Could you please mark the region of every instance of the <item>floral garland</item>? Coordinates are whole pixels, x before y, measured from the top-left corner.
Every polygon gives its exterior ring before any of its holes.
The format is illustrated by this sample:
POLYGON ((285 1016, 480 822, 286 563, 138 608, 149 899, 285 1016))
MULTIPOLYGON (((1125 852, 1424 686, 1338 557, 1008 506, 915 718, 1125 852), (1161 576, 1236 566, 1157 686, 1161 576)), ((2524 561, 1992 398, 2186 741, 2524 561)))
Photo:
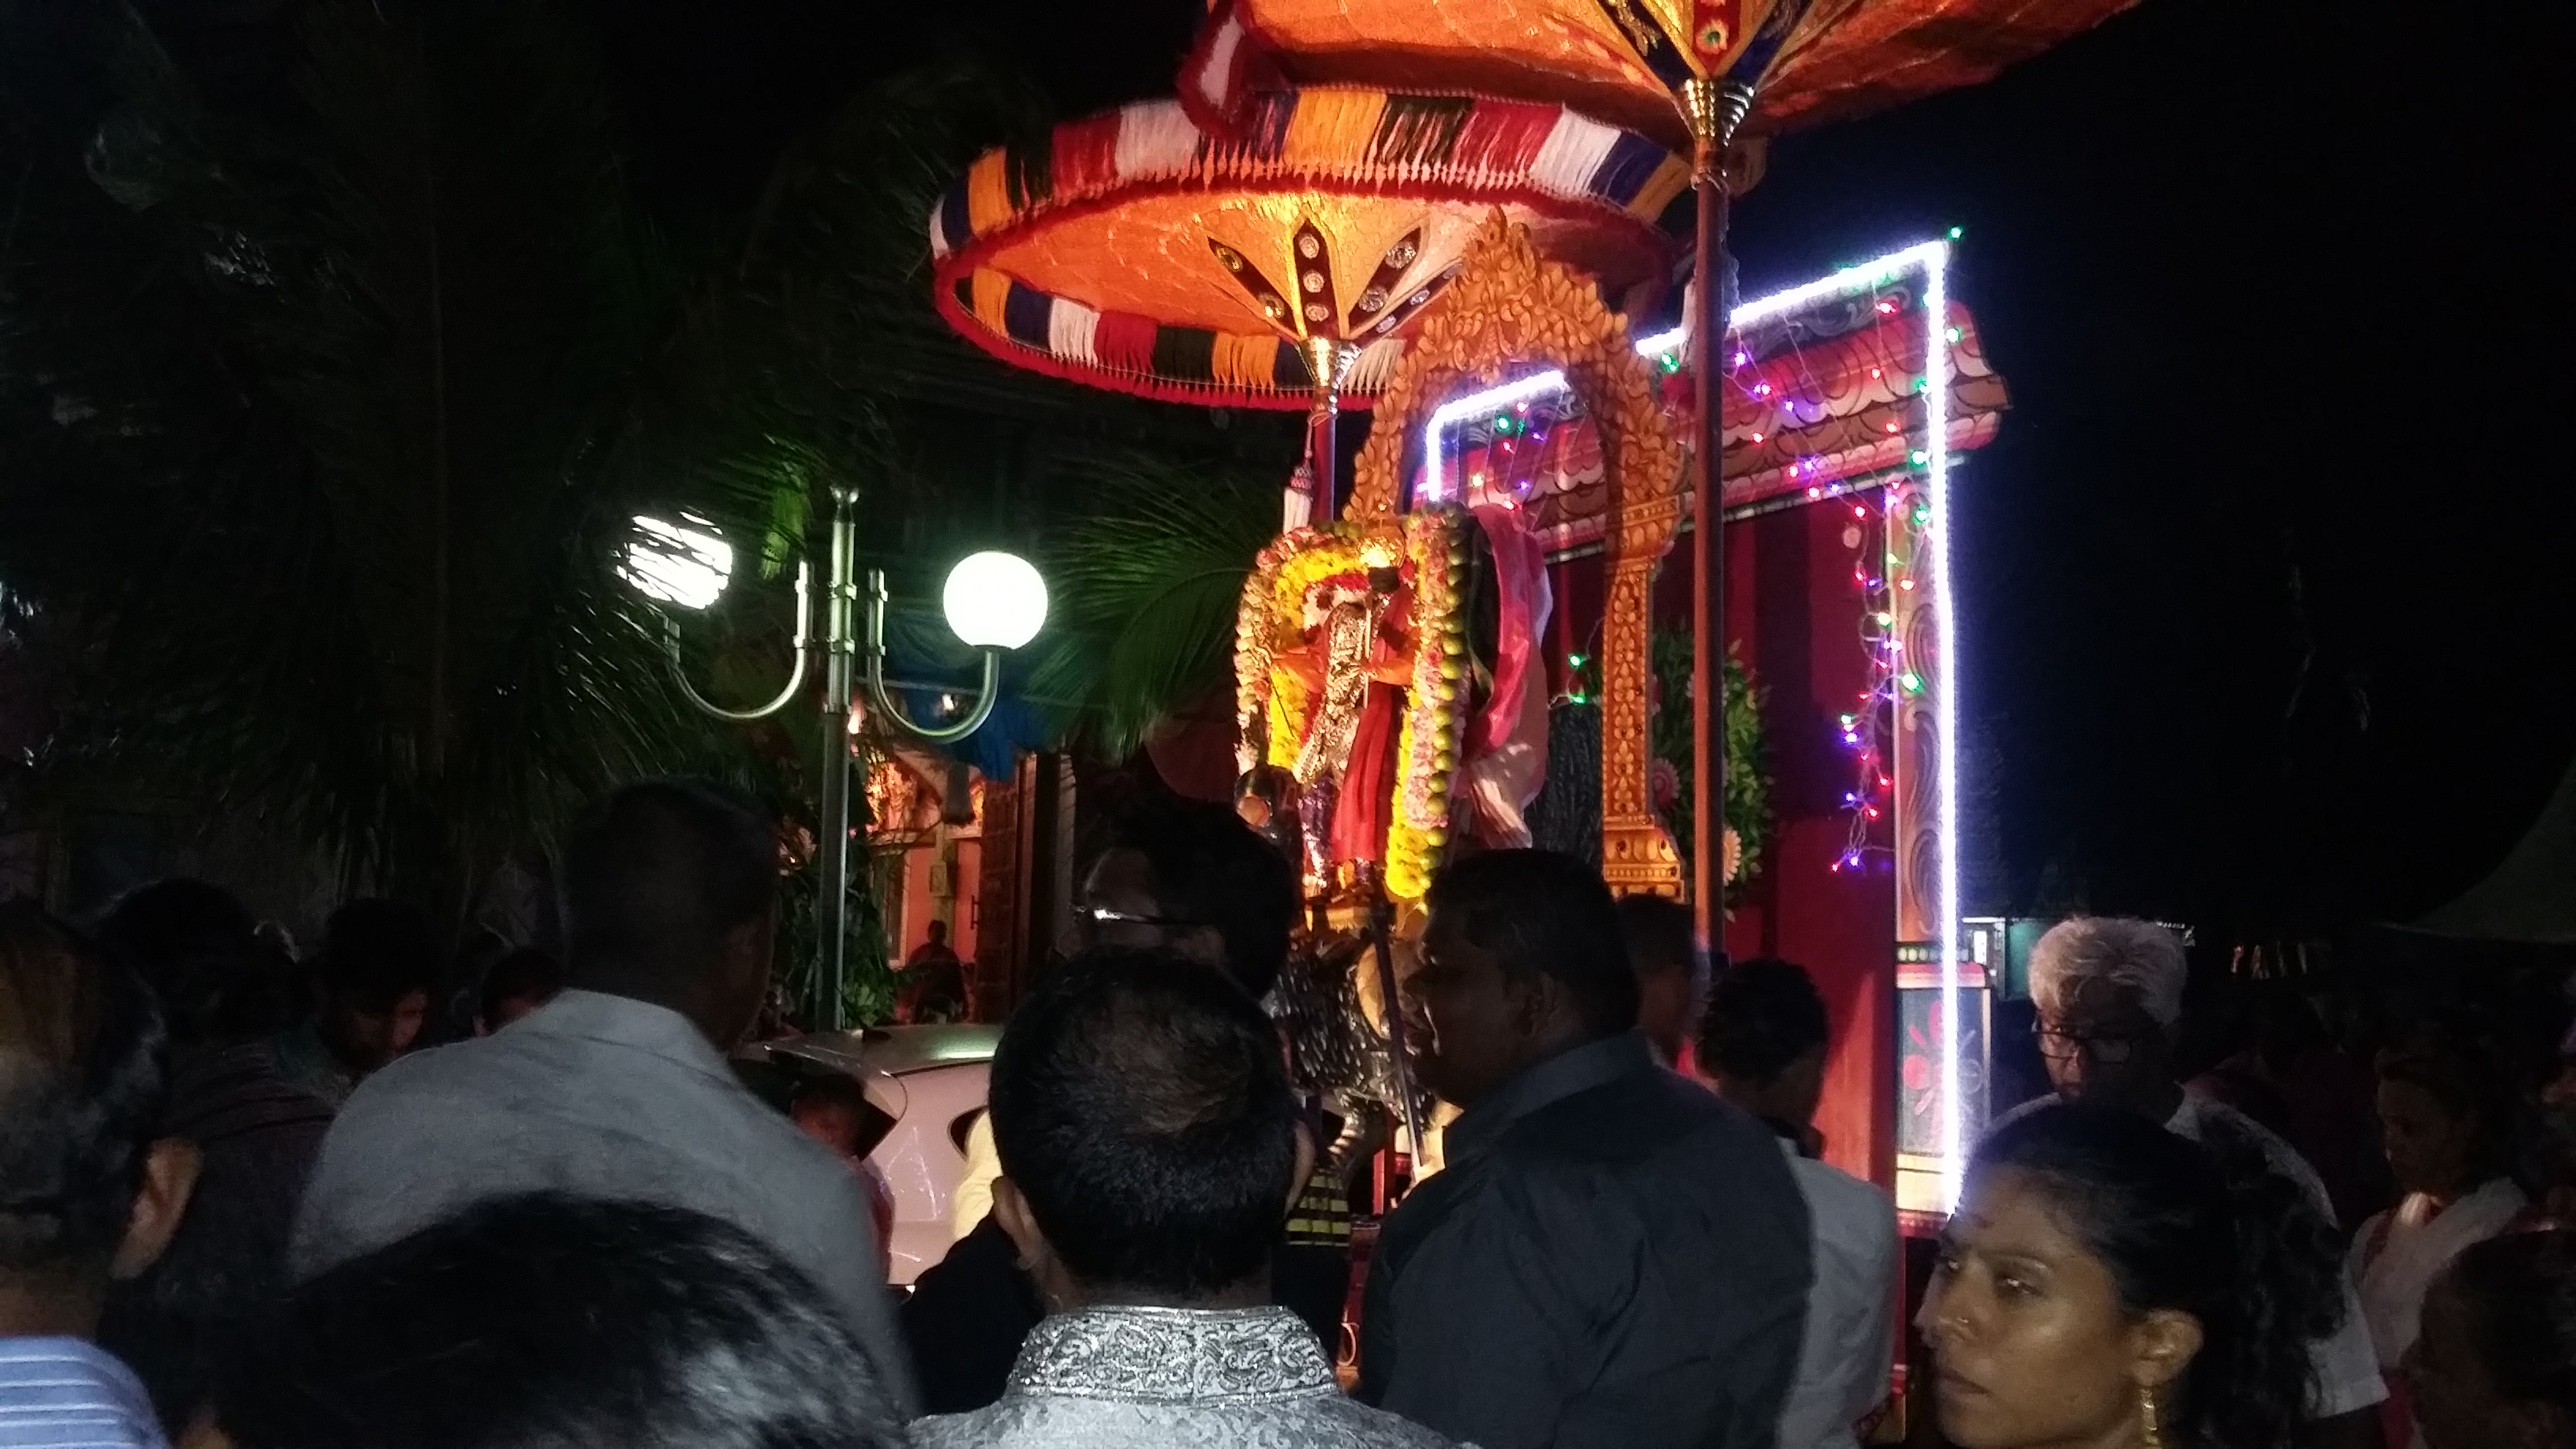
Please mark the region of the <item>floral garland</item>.
POLYGON ((1408 551, 1414 563, 1416 646, 1413 683, 1399 741, 1399 810, 1391 828, 1385 863, 1385 889, 1397 900, 1417 900, 1427 891, 1430 875, 1449 839, 1451 791, 1463 751, 1469 689, 1465 614, 1460 586, 1468 560, 1467 514, 1451 506, 1405 515, 1408 551))
POLYGON ((1276 653, 1302 637, 1309 602, 1318 589, 1340 582, 1361 587, 1371 566, 1399 566, 1412 589, 1415 644, 1412 678, 1398 740, 1397 808, 1387 845, 1384 884, 1399 901, 1419 898, 1448 839, 1452 793, 1468 716, 1467 643, 1460 587, 1468 555, 1467 514, 1445 506, 1393 518, 1344 521, 1287 532, 1261 552, 1247 581, 1238 610, 1238 768, 1246 773, 1263 764, 1287 768, 1295 763, 1311 703, 1295 673, 1276 664, 1276 653))

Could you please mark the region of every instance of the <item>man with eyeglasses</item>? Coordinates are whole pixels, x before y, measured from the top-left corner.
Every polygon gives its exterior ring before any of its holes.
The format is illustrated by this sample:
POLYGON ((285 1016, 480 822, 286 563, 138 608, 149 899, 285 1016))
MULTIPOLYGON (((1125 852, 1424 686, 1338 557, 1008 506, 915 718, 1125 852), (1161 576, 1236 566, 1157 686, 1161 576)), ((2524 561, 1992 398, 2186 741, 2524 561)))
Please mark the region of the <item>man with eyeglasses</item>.
MULTIPOLYGON (((2198 1142, 2216 1125, 2261 1146, 2275 1172, 2300 1186, 2330 1223, 2335 1220, 2330 1200, 2315 1170, 2290 1144, 2232 1106, 2185 1091, 2173 1063, 2189 969, 2181 942, 2172 929, 2142 919, 2080 917, 2057 924, 2032 949, 2030 977, 2038 1046, 2056 1093, 2019 1107, 1995 1123, 1996 1127, 2062 1101, 2109 1107, 2142 1115, 2198 1142)), ((2348 1281, 2346 1319, 2333 1335, 2310 1344, 2317 1379, 2303 1445, 2310 1449, 2379 1449, 2383 1442, 2375 1406, 2387 1397, 2355 1293, 2348 1281)))
MULTIPOLYGON (((1269 994, 1287 959, 1298 904, 1295 871, 1286 858, 1225 806, 1150 794, 1112 812, 1103 846, 1083 880, 1073 915, 1081 947, 1168 952, 1225 975, 1256 1003, 1269 994)), ((979 1410, 998 1399, 1015 1357, 1041 1313, 1014 1245, 991 1215, 991 1185, 1001 1169, 989 1119, 978 1113, 965 1138, 966 1173, 955 1194, 953 1223, 958 1236, 945 1259, 922 1275, 900 1315, 921 1372, 924 1406, 933 1414, 979 1410)), ((1284 1243, 1271 1257, 1272 1296, 1315 1329, 1328 1351, 1336 1346, 1350 1272, 1348 1250, 1284 1243)))

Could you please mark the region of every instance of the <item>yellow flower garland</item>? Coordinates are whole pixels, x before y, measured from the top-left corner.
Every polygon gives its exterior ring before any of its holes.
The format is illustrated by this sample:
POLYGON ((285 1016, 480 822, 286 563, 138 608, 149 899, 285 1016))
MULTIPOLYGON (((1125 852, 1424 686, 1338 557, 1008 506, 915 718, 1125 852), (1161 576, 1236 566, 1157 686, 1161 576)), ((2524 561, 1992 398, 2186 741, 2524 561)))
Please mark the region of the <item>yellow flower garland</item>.
POLYGON ((1398 742, 1397 808, 1387 844, 1384 884, 1396 900, 1419 899, 1448 840, 1451 791, 1463 746, 1468 700, 1464 615, 1457 583, 1466 560, 1468 518, 1462 509, 1442 506, 1407 515, 1294 530, 1263 550, 1245 587, 1238 615, 1238 766, 1247 772, 1258 764, 1293 766, 1312 704, 1296 674, 1274 662, 1279 651, 1299 644, 1313 591, 1338 577, 1362 575, 1375 562, 1392 560, 1414 590, 1415 660, 1398 742))

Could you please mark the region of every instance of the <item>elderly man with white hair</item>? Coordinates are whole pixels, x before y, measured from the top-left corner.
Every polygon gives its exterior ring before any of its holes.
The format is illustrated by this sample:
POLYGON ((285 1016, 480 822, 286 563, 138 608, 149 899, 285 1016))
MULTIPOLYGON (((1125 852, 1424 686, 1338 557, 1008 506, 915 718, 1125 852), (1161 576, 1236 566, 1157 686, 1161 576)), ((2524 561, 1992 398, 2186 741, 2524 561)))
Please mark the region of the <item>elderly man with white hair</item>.
MULTIPOLYGON (((2147 1117, 2194 1141, 2223 1136, 2250 1140, 2262 1149, 2275 1171, 2301 1186, 2330 1223, 2335 1218, 2326 1190, 2312 1167, 2289 1143, 2232 1107, 2185 1091, 2172 1065, 2189 969, 2181 941, 2171 929, 2146 920, 2081 916, 2057 924, 2033 948, 2029 973, 2039 1044, 2056 1095, 2017 1108, 2004 1122, 2063 1101, 2111 1107, 2147 1117)), ((2387 1396, 2356 1295, 2348 1281, 2346 1319, 2336 1333, 2310 1345, 2318 1378, 2304 1445, 2316 1449, 2375 1449, 2384 1444, 2377 1407, 2387 1396)))

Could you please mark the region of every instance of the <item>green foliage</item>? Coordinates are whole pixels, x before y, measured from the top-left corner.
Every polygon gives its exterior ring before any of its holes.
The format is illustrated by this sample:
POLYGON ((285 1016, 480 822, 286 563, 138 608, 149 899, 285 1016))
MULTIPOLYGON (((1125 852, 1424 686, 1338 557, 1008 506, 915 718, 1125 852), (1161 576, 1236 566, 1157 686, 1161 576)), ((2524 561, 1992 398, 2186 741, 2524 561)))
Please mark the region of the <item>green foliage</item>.
POLYGON ((1222 713, 1231 715, 1231 663, 1240 595, 1255 557, 1277 532, 1281 481, 1244 468, 1140 461, 1098 476, 1087 512, 1047 546, 1043 560, 1054 597, 1054 643, 1033 672, 1029 693, 1070 711, 1074 727, 1110 758, 1123 758, 1139 748, 1161 720, 1225 688, 1222 713))
MULTIPOLYGON (((905 77, 861 96, 781 163, 756 215, 693 258, 654 233, 627 196, 604 86, 583 38, 537 0, 319 0, 300 9, 293 96, 249 116, 206 105, 129 9, 0 2, 0 573, 20 601, 11 628, 47 661, 64 708, 39 776, 57 799, 160 795, 258 815, 342 867, 347 884, 453 907, 510 847, 546 838, 580 799, 622 778, 686 767, 749 779, 797 816, 809 729, 719 730, 676 697, 661 659, 661 620, 613 572, 633 512, 689 507, 747 540, 745 576, 784 571, 824 489, 865 484, 866 508, 892 516, 935 492, 940 478, 904 461, 940 453, 903 406, 927 377, 1014 381, 945 333, 928 302, 920 217, 963 159, 1030 115, 1024 91, 963 68, 905 77)), ((737 589, 692 632, 692 658, 728 701, 764 696, 784 665, 785 589, 737 589)))
MULTIPOLYGON (((548 841, 577 802, 622 779, 681 769, 751 786, 811 837, 815 719, 797 708, 748 730, 711 724, 673 690, 662 654, 664 620, 615 576, 633 514, 690 509, 735 541, 741 586, 683 629, 690 671, 727 704, 764 699, 784 675, 792 563, 834 490, 858 494, 863 550, 911 595, 955 536, 1047 530, 1059 609, 1028 689, 1118 752, 1224 677, 1239 579, 1276 522, 1276 471, 1136 461, 1238 451, 1284 468, 1294 428, 1110 398, 997 365, 951 334, 932 309, 922 218, 977 151, 1044 123, 1031 89, 963 64, 918 70, 865 90, 779 160, 756 208, 683 245, 655 231, 627 192, 614 117, 588 44, 546 0, 314 0, 296 7, 292 94, 210 103, 126 5, 0 0, 0 560, 13 636, 60 706, 30 776, 46 807, 144 799, 263 818, 277 834, 339 864, 346 887, 406 896, 459 917, 474 885, 510 850, 548 841), (1009 494, 999 480, 1039 455, 1086 490, 1070 528, 1009 494)), ((852 880, 850 1015, 881 1021, 893 995, 870 869, 852 880)), ((791 881, 781 936, 782 979, 811 970, 812 874, 791 881)))
POLYGON ((34 642, 70 662, 58 788, 150 788, 264 813, 342 864, 351 883, 456 906, 471 875, 607 782, 720 751, 721 742, 669 697, 651 627, 607 567, 623 531, 620 453, 634 445, 637 391, 676 295, 676 270, 622 197, 601 86, 585 52, 543 6, 504 2, 435 7, 326 1, 305 10, 294 102, 264 122, 210 114, 130 12, 101 6, 99 26, 25 62, 88 67, 94 91, 59 85, 6 115, 0 163, 18 182, 0 278, 0 568, 39 602, 34 642))
MULTIPOLYGON (((892 1021, 897 985, 893 971, 880 900, 901 889, 901 855, 854 860, 849 891, 841 1018, 853 1029, 892 1021)), ((815 896, 819 874, 802 870, 783 881, 780 898, 781 928, 773 993, 799 1021, 805 1021, 807 1004, 815 1001, 815 979, 819 958, 815 896)))
MULTIPOLYGON (((1726 820, 1739 836, 1742 863, 1738 877, 1729 884, 1730 892, 1739 890, 1760 870, 1773 821, 1767 740, 1760 716, 1764 695, 1732 646, 1725 659, 1727 761, 1726 820)), ((1658 630, 1651 640, 1652 669, 1663 703, 1651 722, 1653 756, 1673 766, 1679 782, 1677 799, 1665 815, 1687 872, 1693 859, 1695 820, 1693 782, 1695 778, 1694 717, 1691 704, 1694 640, 1688 632, 1658 630)))

